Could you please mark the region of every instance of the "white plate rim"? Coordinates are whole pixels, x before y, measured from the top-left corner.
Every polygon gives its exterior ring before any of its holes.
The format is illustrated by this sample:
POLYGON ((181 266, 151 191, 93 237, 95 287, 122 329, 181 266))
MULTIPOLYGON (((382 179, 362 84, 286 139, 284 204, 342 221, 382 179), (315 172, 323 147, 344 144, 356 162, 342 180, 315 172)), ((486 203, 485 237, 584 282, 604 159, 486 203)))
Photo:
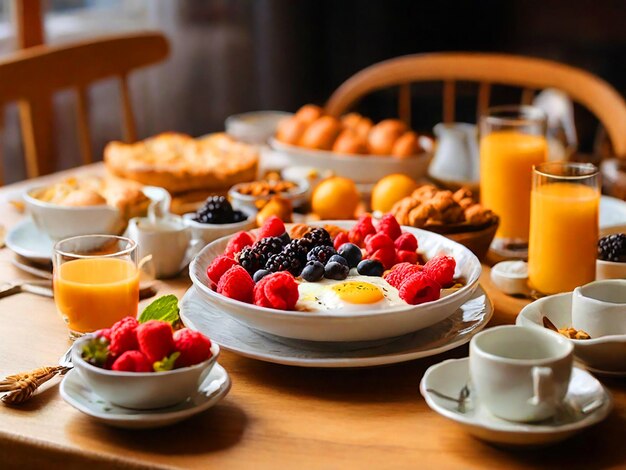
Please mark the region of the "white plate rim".
MULTIPOLYGON (((472 337, 486 327, 493 315, 494 309, 493 302, 479 283, 473 295, 483 294, 485 298, 485 313, 479 325, 466 336, 437 348, 409 353, 400 353, 389 355, 364 358, 329 358, 319 359, 295 358, 291 359, 279 357, 269 354, 257 353, 237 348, 232 348, 219 342, 220 348, 235 353, 244 357, 271 363, 300 367, 344 368, 371 367, 394 364, 437 355, 468 343, 472 337)), ((192 286, 184 295, 180 303, 181 307, 180 314, 183 323, 190 329, 197 330, 196 326, 189 319, 184 312, 183 306, 186 298, 197 295, 192 286)), ((242 323, 242 327, 255 331, 242 323)))
POLYGON ((12 226, 7 232, 5 239, 6 246, 12 251, 20 256, 34 261, 45 262, 50 262, 52 258, 52 251, 47 256, 42 252, 35 252, 23 247, 15 238, 17 233, 26 230, 31 230, 31 229, 44 236, 37 228, 33 220, 29 217, 12 226))

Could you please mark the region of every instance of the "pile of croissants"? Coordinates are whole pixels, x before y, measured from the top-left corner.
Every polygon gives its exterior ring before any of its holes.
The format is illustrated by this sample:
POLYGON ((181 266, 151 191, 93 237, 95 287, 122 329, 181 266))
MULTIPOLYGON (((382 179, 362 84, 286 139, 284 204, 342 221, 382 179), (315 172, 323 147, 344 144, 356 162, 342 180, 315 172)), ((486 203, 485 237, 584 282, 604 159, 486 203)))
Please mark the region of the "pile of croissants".
POLYGON ((401 121, 396 119, 386 119, 374 125, 372 120, 357 113, 349 113, 339 118, 325 114, 319 106, 308 104, 300 108, 293 116, 281 121, 277 129, 276 138, 280 142, 312 149, 326 150, 342 154, 367 154, 405 158, 419 154, 423 152, 419 142, 419 136, 401 121))

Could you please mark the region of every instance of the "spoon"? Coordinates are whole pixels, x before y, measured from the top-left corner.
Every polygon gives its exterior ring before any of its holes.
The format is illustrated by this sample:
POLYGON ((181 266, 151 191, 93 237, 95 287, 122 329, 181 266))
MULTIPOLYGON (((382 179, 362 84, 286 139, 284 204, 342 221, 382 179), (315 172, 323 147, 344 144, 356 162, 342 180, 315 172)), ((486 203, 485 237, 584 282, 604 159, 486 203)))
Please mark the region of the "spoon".
POLYGON ((558 329, 554 324, 548 317, 544 316, 543 315, 542 321, 545 328, 549 329, 558 333, 558 329))

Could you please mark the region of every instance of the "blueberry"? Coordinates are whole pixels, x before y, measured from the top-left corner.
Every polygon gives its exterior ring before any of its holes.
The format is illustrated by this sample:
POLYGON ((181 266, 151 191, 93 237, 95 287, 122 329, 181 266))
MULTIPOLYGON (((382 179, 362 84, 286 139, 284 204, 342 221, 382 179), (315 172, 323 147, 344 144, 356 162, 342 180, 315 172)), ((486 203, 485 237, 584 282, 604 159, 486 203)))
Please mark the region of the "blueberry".
POLYGON ((348 262, 344 257, 337 254, 332 256, 328 259, 328 262, 334 262, 342 264, 348 267, 349 269, 349 265, 348 262))
POLYGON ((287 231, 286 230, 283 234, 278 237, 281 241, 283 245, 287 245, 291 240, 291 239, 287 231))
POLYGON ((267 275, 271 272, 265 269, 260 269, 256 271, 253 276, 253 279, 255 283, 258 282, 267 275))
POLYGON ((379 261, 375 259, 367 259, 362 261, 357 265, 357 270, 360 275, 371 276, 375 276, 379 277, 383 275, 384 269, 383 264, 379 261))
POLYGON ((338 250, 338 254, 340 255, 347 261, 350 268, 356 267, 362 259, 362 253, 360 248, 354 244, 350 243, 345 243, 340 246, 338 250))
POLYGON ((335 261, 329 261, 325 267, 325 271, 324 276, 329 279, 342 280, 346 279, 349 273, 349 267, 345 264, 335 261))
POLYGON ((303 279, 309 282, 315 282, 319 280, 323 277, 325 273, 324 266, 321 262, 317 261, 309 261, 305 266, 301 274, 303 279))

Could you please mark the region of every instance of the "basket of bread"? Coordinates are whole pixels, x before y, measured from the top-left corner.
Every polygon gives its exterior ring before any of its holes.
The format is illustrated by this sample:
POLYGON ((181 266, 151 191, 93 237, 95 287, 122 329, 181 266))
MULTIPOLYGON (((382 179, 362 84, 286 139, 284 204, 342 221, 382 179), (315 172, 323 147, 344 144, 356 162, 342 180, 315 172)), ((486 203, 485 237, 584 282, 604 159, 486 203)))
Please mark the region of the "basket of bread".
POLYGON ((404 173, 414 178, 419 178, 425 175, 432 154, 433 142, 431 138, 417 134, 402 121, 388 118, 376 124, 370 119, 357 113, 350 113, 340 117, 325 114, 322 108, 310 104, 302 107, 293 115, 279 122, 275 136, 269 142, 274 150, 283 154, 289 159, 289 165, 313 167, 330 170, 340 176, 350 177, 357 183, 374 183, 386 175, 394 173, 404 173))

